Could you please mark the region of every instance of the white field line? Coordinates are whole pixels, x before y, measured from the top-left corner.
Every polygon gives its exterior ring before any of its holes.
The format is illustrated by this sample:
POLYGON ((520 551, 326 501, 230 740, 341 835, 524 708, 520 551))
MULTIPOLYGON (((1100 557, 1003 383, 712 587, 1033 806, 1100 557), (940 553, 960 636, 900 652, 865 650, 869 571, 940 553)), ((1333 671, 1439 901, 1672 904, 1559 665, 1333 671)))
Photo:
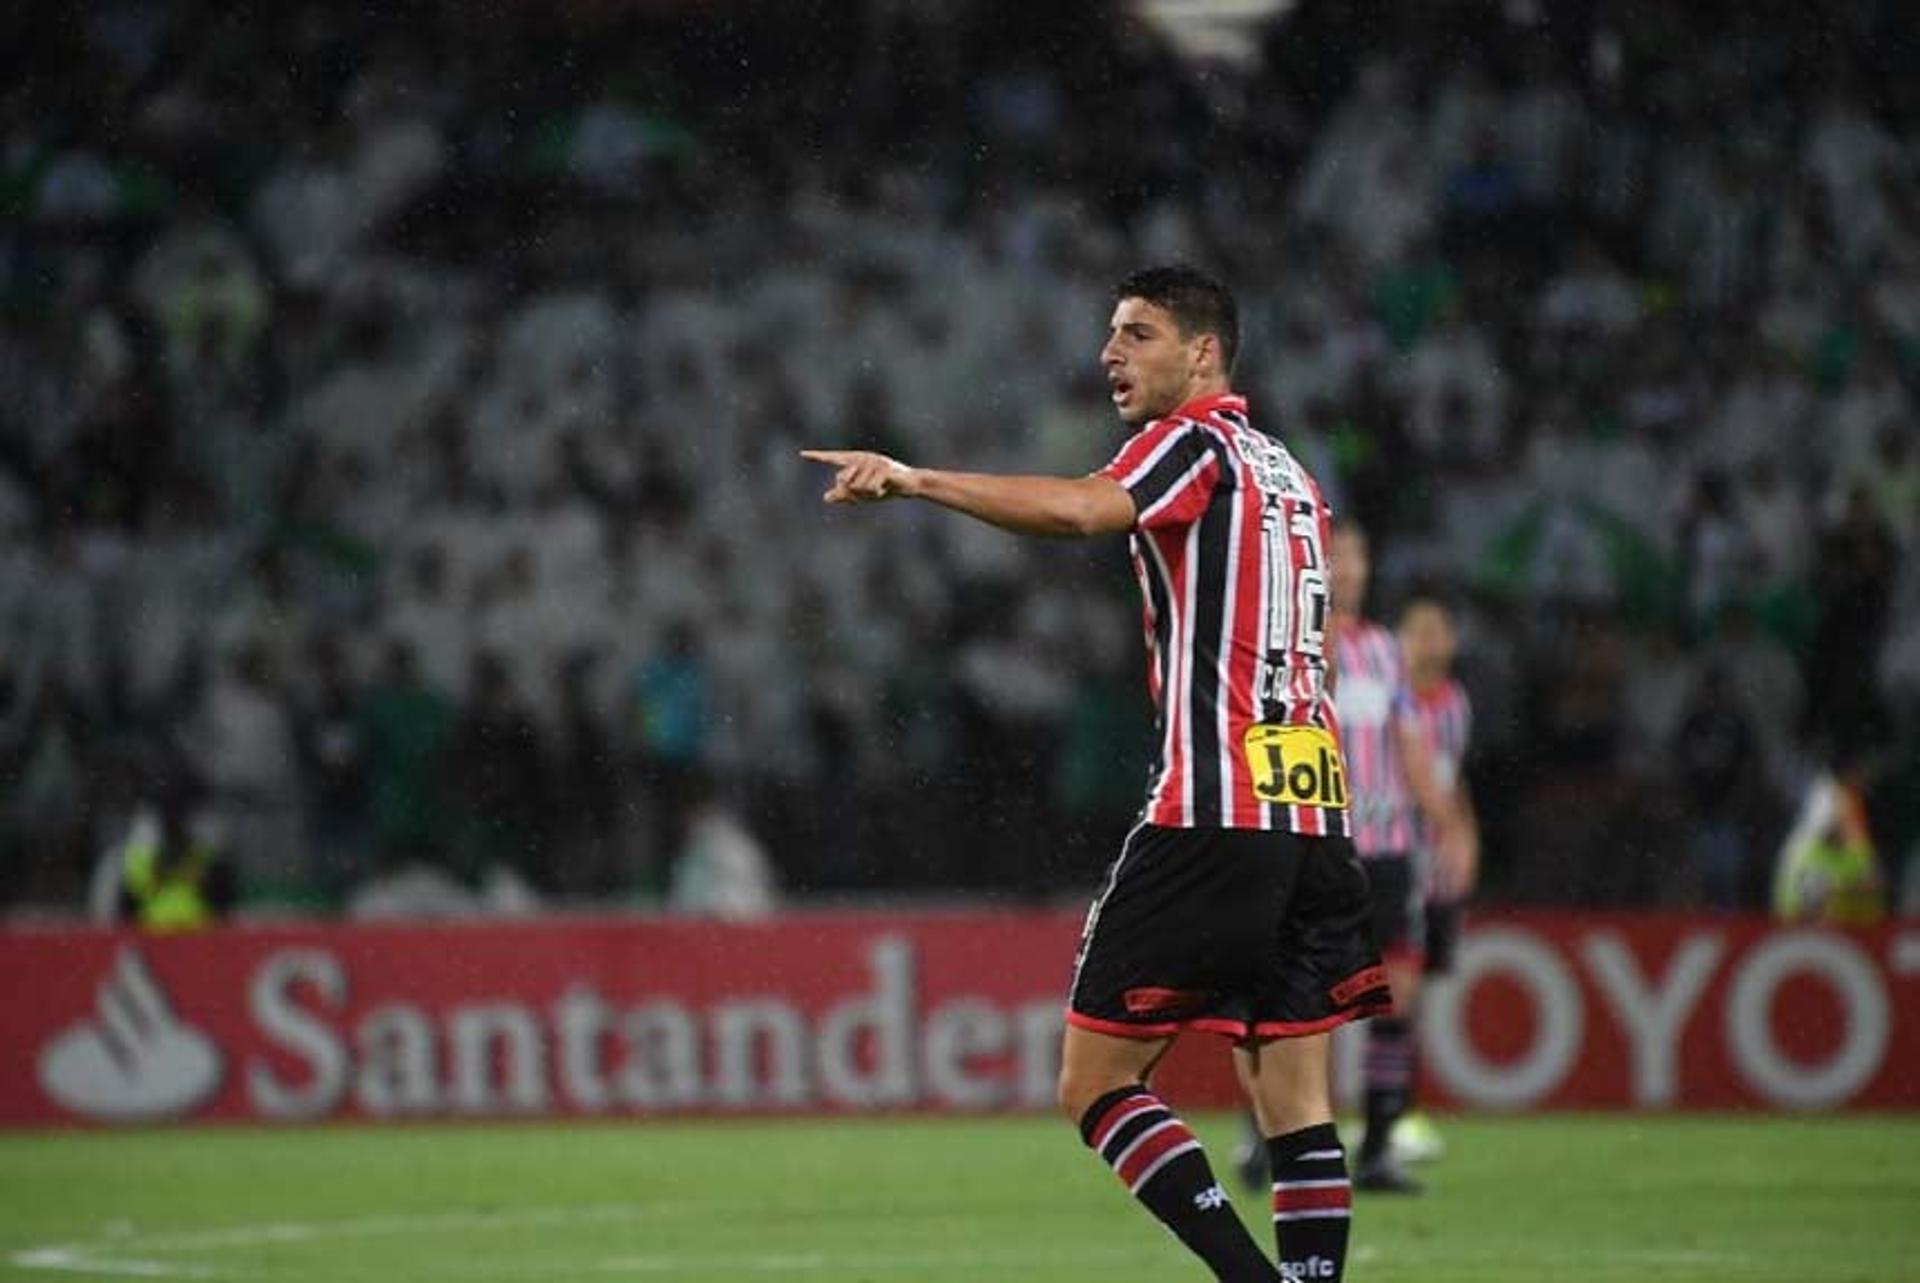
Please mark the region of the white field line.
POLYGON ((414 1215, 385 1215, 310 1222, 265 1222, 195 1230, 137 1234, 114 1233, 100 1241, 46 1245, 16 1251, 7 1259, 24 1270, 160 1278, 218 1278, 227 1272, 205 1264, 146 1259, 150 1254, 197 1253, 343 1239, 635 1221, 649 1217, 712 1209, 713 1204, 657 1203, 592 1205, 484 1212, 460 1211, 414 1215))
MULTIPOLYGON (((604 1260, 584 1268, 616 1276, 661 1275, 700 1280, 758 1274, 777 1275, 814 1274, 837 1278, 874 1272, 896 1277, 964 1268, 971 1272, 1012 1271, 1011 1277, 1039 1277, 1035 1272, 1057 1265, 1123 1265, 1140 1261, 1140 1253, 1132 1248, 1088 1244, 1053 1249, 878 1251, 841 1254, 791 1253, 736 1254, 690 1252, 628 1255, 604 1260)), ((1760 1263, 1752 1253, 1695 1249, 1625 1248, 1582 1252, 1581 1261, 1605 1265, 1648 1267, 1754 1267, 1760 1263)), ((1511 1255, 1490 1247, 1475 1251, 1446 1253, 1450 1264, 1511 1262, 1511 1255)), ((1358 1246, 1349 1259, 1355 1264, 1369 1266, 1400 1255, 1369 1244, 1358 1246)), ((1798 1279, 1800 1274, 1782 1265, 1779 1277, 1798 1279)))
POLYGON ((640 1274, 675 1274, 706 1279, 718 1275, 820 1273, 830 1272, 837 1278, 856 1272, 883 1271, 891 1275, 964 1268, 1028 1270, 1055 1265, 1113 1265, 1139 1261, 1140 1253, 1133 1248, 1090 1244, 1046 1249, 969 1250, 871 1251, 848 1254, 799 1253, 767 1253, 734 1255, 699 1253, 657 1253, 622 1256, 601 1261, 590 1267, 594 1272, 619 1275, 640 1274))
POLYGON ((98 1256, 90 1253, 97 1250, 79 1246, 57 1245, 15 1252, 9 1259, 13 1265, 25 1269, 64 1273, 156 1278, 202 1278, 219 1277, 219 1272, 200 1266, 98 1256))
MULTIPOLYGON (((231 1271, 199 1260, 149 1258, 360 1238, 629 1222, 720 1210, 720 1202, 611 1204, 483 1212, 466 1210, 409 1215, 394 1214, 309 1222, 278 1221, 146 1234, 109 1230, 98 1241, 47 1245, 16 1251, 7 1259, 22 1270, 128 1278, 186 1279, 235 1277, 231 1271)), ((1087 1243, 1050 1250, 953 1250, 783 1253, 669 1252, 626 1255, 572 1267, 600 1275, 682 1275, 691 1278, 752 1274, 793 1275, 879 1271, 906 1274, 957 1267, 1031 1269, 1057 1263, 1122 1263, 1139 1259, 1135 1249, 1087 1243)), ((1752 1253, 1648 1246, 1604 1248, 1583 1255, 1588 1261, 1643 1266, 1756 1265, 1752 1253)), ((468 1262, 461 1275, 552 1277, 557 1261, 525 1264, 468 1262)), ((1497 1249, 1462 1250, 1448 1249, 1451 1261, 1507 1259, 1497 1249)), ((1354 1263, 1371 1264, 1390 1255, 1372 1244, 1356 1244, 1354 1263)))

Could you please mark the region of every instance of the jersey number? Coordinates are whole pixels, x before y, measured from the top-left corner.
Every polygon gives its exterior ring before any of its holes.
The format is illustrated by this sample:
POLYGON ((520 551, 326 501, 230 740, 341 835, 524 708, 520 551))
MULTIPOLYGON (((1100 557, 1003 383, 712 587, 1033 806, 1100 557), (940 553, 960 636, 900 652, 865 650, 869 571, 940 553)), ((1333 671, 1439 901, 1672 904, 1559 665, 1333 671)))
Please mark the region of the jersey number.
POLYGON ((1262 527, 1269 567, 1269 610, 1267 644, 1269 655, 1283 655, 1290 651, 1323 659, 1329 597, 1318 514, 1312 502, 1272 497, 1265 506, 1262 527))

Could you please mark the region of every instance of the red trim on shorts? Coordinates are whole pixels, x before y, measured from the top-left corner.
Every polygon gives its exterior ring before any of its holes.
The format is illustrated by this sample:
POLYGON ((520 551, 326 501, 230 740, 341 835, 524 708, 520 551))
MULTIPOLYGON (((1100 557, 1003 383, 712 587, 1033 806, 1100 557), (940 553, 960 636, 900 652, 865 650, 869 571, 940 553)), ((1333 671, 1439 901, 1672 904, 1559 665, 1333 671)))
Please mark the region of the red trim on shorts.
POLYGON ((1247 1035, 1247 1022, 1227 1018, 1215 1017, 1201 1017, 1190 1022, 1188 1027, 1196 1031, 1214 1034, 1243 1040, 1247 1035))
POLYGON ((1149 1039, 1168 1036, 1179 1032, 1193 1022, 1126 1023, 1107 1020, 1085 1015, 1069 1008, 1066 1012, 1066 1023, 1094 1032, 1131 1039, 1149 1039))
POLYGON ((1176 1021, 1148 1023, 1117 1022, 1083 1014, 1069 1008, 1066 1013, 1066 1023, 1093 1032, 1126 1038, 1144 1040, 1171 1036, 1186 1031, 1206 1032, 1239 1039, 1248 1037, 1246 1022, 1222 1017, 1198 1017, 1176 1021))
POLYGON ((1390 1001, 1362 1004, 1313 1021, 1297 1022, 1265 1021, 1254 1023, 1250 1028, 1247 1022, 1223 1017, 1200 1017, 1181 1021, 1146 1024, 1125 1023, 1101 1019, 1068 1009, 1064 1018, 1069 1025, 1108 1035, 1138 1040, 1146 1040, 1170 1036, 1186 1031, 1205 1032, 1244 1041, 1250 1038, 1301 1037, 1323 1032, 1352 1021, 1390 1013, 1394 1007, 1390 1001))
POLYGON ((1252 1033, 1254 1037, 1302 1037, 1324 1032, 1356 1020, 1387 1014, 1393 1010, 1391 1002, 1363 1004, 1314 1021, 1300 1022, 1257 1022, 1252 1033))

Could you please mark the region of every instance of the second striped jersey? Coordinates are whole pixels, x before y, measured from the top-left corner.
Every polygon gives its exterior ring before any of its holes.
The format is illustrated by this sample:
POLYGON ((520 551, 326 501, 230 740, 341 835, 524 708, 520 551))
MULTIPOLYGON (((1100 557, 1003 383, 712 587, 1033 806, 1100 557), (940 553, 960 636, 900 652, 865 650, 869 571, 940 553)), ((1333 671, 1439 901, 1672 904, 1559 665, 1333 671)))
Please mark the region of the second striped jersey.
POLYGON ((1160 827, 1269 829, 1316 835, 1347 833, 1348 786, 1339 725, 1327 687, 1329 512, 1318 485, 1278 441, 1252 428, 1244 398, 1227 394, 1198 399, 1141 429, 1102 472, 1128 489, 1137 509, 1131 556, 1143 597, 1150 688, 1162 747, 1143 819, 1160 827))
MULTIPOLYGON (((1428 686, 1415 688, 1413 692, 1414 715, 1430 750, 1435 783, 1442 792, 1450 792, 1460 783, 1471 735, 1472 711, 1470 699, 1459 682, 1449 677, 1428 686)), ((1421 850, 1430 853, 1433 845, 1430 827, 1423 817, 1417 817, 1417 833, 1421 850)))
POLYGON ((1417 839, 1415 806, 1395 740, 1401 726, 1415 717, 1412 695, 1406 683, 1398 640, 1387 629, 1370 621, 1360 620, 1334 629, 1335 692, 1346 744, 1353 793, 1352 836, 1361 856, 1412 855, 1417 839))

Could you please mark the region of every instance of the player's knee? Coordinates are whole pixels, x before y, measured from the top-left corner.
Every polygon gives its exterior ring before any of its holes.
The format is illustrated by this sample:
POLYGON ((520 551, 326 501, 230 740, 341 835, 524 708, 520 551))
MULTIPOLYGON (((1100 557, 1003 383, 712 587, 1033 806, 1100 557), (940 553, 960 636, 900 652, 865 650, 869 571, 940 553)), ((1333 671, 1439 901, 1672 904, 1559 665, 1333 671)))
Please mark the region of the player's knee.
POLYGON ((1068 1121, 1077 1125, 1100 1093, 1090 1092, 1085 1083, 1085 1075, 1063 1066, 1056 1081, 1056 1102, 1068 1121))
POLYGON ((1078 1125, 1093 1106, 1103 1097, 1121 1088, 1136 1085, 1140 1076, 1116 1072, 1099 1072, 1071 1065, 1062 1068, 1056 1084, 1056 1102, 1069 1122, 1078 1125))

